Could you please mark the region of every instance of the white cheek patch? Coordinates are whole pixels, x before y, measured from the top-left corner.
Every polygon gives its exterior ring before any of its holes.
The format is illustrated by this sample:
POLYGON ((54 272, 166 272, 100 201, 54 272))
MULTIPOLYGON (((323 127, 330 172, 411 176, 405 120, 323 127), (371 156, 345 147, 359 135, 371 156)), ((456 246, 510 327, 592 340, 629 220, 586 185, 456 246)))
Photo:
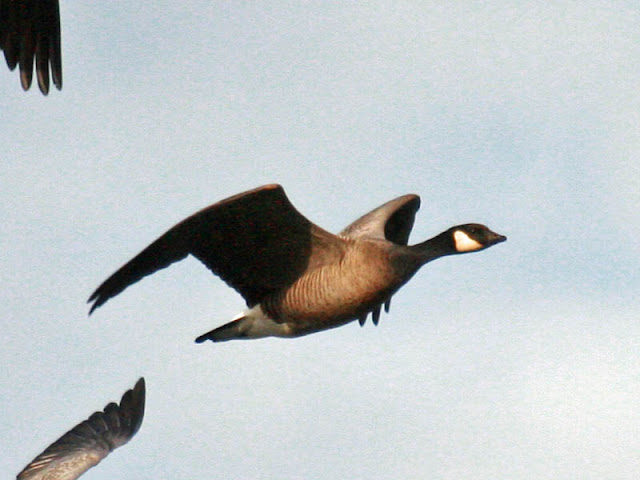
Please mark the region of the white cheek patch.
POLYGON ((454 238, 455 248, 457 252, 462 253, 476 251, 484 248, 484 246, 475 240, 470 237, 464 232, 460 230, 456 230, 453 236, 454 238))

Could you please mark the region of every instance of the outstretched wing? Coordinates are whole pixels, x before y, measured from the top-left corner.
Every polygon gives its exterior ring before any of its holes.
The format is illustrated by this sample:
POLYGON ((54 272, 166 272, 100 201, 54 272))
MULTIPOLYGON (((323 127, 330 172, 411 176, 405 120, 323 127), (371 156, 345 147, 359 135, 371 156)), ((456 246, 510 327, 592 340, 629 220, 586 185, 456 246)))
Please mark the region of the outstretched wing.
POLYGON ((40 91, 44 94, 48 94, 49 88, 49 68, 54 83, 58 89, 62 89, 62 72, 59 5, 58 0, 0 0, 0 47, 3 51, 8 65, 12 71, 19 64, 21 84, 26 91, 31 85, 34 65, 34 59, 40 91))
MULTIPOLYGON (((415 215, 420 207, 420 197, 414 194, 408 194, 387 202, 361 217, 347 227, 339 234, 343 237, 352 238, 385 240, 402 245, 406 245, 414 223, 415 215)), ((374 325, 378 325, 382 304, 370 311, 374 325)), ((368 313, 359 318, 360 325, 364 326, 368 313)), ((389 311, 391 298, 384 303, 385 312, 389 311)))
POLYGON ((414 223, 415 215, 420 206, 420 197, 414 194, 410 194, 399 197, 380 206, 361 217, 343 230, 340 235, 344 237, 355 238, 361 238, 384 239, 397 244, 406 245, 414 223))
POLYGON ((48 447, 21 471, 17 476, 17 480, 75 480, 90 468, 94 466, 107 456, 114 449, 126 443, 136 434, 140 427, 143 419, 145 406, 145 383, 142 377, 132 390, 128 390, 122 397, 120 404, 110 403, 101 411, 95 412, 86 420, 77 425, 48 447))
POLYGON ((108 278, 89 298, 89 302, 93 302, 90 313, 109 299, 144 277, 192 254, 243 296, 250 307, 256 304, 266 295, 293 283, 304 271, 311 260, 312 253, 329 252, 332 245, 341 242, 338 238, 314 225, 294 208, 280 185, 267 185, 229 198, 206 208, 177 224, 108 278))

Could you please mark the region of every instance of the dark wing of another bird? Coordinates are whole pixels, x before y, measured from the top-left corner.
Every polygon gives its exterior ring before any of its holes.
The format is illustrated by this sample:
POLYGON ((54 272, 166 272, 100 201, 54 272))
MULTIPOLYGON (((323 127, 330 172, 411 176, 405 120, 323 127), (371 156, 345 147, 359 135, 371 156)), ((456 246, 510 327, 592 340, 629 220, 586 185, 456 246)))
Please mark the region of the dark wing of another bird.
MULTIPOLYGON (((111 276, 91 295, 89 302, 93 302, 90 313, 109 299, 144 277, 192 254, 243 296, 250 307, 259 303, 264 296, 291 284, 302 274, 311 260, 312 253, 329 252, 332 244, 340 243, 338 238, 314 225, 295 209, 280 185, 267 185, 226 199, 200 211, 174 226, 111 276)), ((320 260, 326 254, 315 255, 320 260)))
POLYGON ((125 444, 137 433, 143 420, 145 405, 145 383, 142 377, 132 390, 128 390, 122 397, 120 404, 110 403, 101 411, 95 412, 86 420, 77 425, 48 447, 18 474, 17 480, 75 480, 89 469, 97 464, 116 448, 125 444))
MULTIPOLYGON (((343 230, 340 235, 344 237, 353 238, 386 240, 396 244, 406 245, 414 223, 415 215, 420 207, 420 197, 414 194, 408 194, 387 202, 361 217, 343 230)), ((371 311, 373 324, 377 326, 380 316, 381 304, 371 311)), ((367 313, 358 319, 361 326, 366 322, 367 313)), ((384 303, 385 312, 389 311, 391 299, 384 303)))
POLYGON ((43 94, 48 94, 49 88, 49 67, 54 84, 58 89, 62 89, 62 71, 59 4, 58 0, 0 0, 0 47, 3 51, 8 65, 12 71, 19 64, 21 84, 26 91, 31 85, 35 58, 35 63, 39 87, 43 94))

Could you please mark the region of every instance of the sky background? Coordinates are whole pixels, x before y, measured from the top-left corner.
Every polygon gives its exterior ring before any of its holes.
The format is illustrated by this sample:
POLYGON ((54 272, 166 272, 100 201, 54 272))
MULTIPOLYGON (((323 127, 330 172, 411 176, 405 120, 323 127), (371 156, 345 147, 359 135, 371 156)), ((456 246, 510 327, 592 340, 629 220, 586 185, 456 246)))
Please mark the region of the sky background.
POLYGON ((119 396, 142 375, 147 379, 147 415, 138 436, 83 477, 89 479, 493 479, 636 479, 640 468, 640 70, 640 8, 636 2, 609 1, 543 2, 288 2, 88 2, 61 0, 64 88, 43 97, 36 88, 22 93, 17 73, 0 68, 0 138, 5 147, 0 170, 0 336, 1 478, 13 478, 32 458, 68 429, 119 396), (426 266, 398 294, 378 327, 351 325, 301 338, 194 344, 195 337, 226 322, 245 307, 241 297, 192 258, 144 279, 87 317, 87 297, 110 274, 175 223, 200 208, 239 192, 270 182, 282 183, 293 204, 311 220, 334 233, 379 204, 402 194, 417 193, 423 198, 410 241, 416 243, 459 223, 480 222, 509 237, 508 242, 477 254, 444 258, 426 266))

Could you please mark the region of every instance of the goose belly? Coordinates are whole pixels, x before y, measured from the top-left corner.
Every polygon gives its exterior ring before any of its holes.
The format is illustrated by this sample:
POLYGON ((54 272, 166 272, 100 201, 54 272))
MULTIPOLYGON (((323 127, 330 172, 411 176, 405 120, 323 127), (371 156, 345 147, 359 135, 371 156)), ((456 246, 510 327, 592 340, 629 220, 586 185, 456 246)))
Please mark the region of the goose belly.
POLYGON ((392 273, 383 268, 373 271, 369 268, 340 268, 340 265, 321 268, 303 277, 296 282, 281 296, 277 306, 277 318, 288 324, 295 334, 300 335, 339 326, 356 319, 386 301, 403 284, 392 273))

